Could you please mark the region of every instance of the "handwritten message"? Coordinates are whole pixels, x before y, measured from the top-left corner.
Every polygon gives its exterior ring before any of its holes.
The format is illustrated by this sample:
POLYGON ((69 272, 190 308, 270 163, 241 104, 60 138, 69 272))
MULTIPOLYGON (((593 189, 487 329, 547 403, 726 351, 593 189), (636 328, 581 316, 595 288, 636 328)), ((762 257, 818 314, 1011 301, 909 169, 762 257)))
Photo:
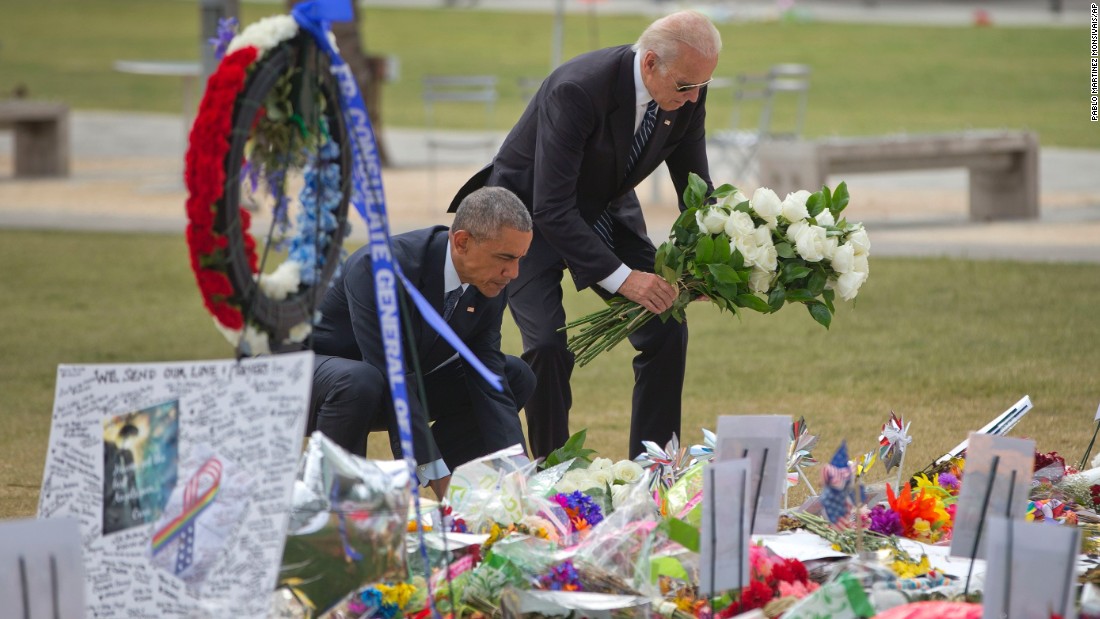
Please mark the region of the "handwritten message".
POLYGON ((72 517, 79 521, 86 575, 85 594, 89 617, 149 616, 168 617, 223 616, 266 618, 283 549, 293 484, 308 410, 313 361, 313 353, 305 352, 256 359, 166 363, 59 366, 50 440, 38 510, 39 518, 72 517))

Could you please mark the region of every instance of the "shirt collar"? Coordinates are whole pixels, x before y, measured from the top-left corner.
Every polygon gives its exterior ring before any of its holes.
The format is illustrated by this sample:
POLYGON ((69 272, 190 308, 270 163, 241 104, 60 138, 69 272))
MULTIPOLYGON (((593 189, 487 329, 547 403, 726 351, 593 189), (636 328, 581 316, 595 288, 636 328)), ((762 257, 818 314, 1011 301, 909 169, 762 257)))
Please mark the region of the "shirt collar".
POLYGON ((642 80, 640 65, 641 60, 641 56, 637 50, 634 53, 633 67, 635 91, 636 106, 646 106, 653 98, 646 88, 642 80))
POLYGON ((463 284, 461 281, 453 262, 450 242, 449 240, 447 250, 445 253, 445 263, 443 272, 444 280, 444 287, 443 291, 444 295, 452 290, 461 286, 464 293, 469 284, 463 284))

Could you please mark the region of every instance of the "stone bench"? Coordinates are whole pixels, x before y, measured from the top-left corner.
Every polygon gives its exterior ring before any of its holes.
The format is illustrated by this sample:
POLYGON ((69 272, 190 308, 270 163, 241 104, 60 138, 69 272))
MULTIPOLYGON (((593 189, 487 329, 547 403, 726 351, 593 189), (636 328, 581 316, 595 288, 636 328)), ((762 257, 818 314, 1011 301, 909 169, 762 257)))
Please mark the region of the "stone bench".
POLYGON ((974 131, 961 133, 847 138, 832 138, 809 141, 771 141, 762 143, 759 149, 760 184, 776 191, 781 197, 798 189, 817 190, 831 174, 962 167, 969 170, 969 213, 971 222, 1010 219, 1034 219, 1039 217, 1038 137, 1034 133, 1017 131, 974 131))
POLYGON ((14 176, 19 177, 68 176, 70 167, 69 109, 67 105, 57 102, 23 100, 18 99, 0 101, 0 130, 11 128, 14 132, 14 176))

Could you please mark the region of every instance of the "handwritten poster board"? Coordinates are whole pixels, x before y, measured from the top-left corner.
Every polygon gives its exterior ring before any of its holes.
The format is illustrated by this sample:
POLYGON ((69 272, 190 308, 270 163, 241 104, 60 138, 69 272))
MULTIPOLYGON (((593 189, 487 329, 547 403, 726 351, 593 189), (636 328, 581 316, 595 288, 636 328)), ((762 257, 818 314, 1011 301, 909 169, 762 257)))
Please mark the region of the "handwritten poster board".
POLYGON ((59 366, 50 439, 38 511, 38 518, 75 518, 80 524, 86 579, 85 594, 89 617, 153 616, 162 617, 225 616, 262 618, 268 614, 283 548, 292 491, 309 404, 313 355, 306 352, 253 359, 163 363, 59 366))
POLYGON ((790 443, 791 418, 785 415, 722 415, 718 420, 716 460, 720 461, 743 458, 750 459, 751 486, 749 492, 749 498, 753 507, 748 511, 751 515, 751 530, 753 534, 771 534, 777 532, 780 504, 786 482, 786 459, 790 443))

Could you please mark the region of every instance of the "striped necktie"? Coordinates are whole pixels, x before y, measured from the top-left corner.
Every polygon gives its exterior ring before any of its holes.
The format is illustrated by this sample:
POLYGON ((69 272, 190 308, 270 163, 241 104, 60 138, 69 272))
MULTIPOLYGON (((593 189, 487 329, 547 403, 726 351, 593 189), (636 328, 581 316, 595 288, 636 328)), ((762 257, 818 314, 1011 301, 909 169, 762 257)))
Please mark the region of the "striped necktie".
MULTIPOLYGON (((640 125, 634 136, 630 155, 627 161, 626 176, 629 176, 638 160, 640 155, 652 133, 655 123, 657 108, 656 100, 651 100, 648 104, 640 125)), ((593 229, 609 248, 614 248, 613 233, 613 219, 610 211, 604 210, 593 224, 593 229)))

